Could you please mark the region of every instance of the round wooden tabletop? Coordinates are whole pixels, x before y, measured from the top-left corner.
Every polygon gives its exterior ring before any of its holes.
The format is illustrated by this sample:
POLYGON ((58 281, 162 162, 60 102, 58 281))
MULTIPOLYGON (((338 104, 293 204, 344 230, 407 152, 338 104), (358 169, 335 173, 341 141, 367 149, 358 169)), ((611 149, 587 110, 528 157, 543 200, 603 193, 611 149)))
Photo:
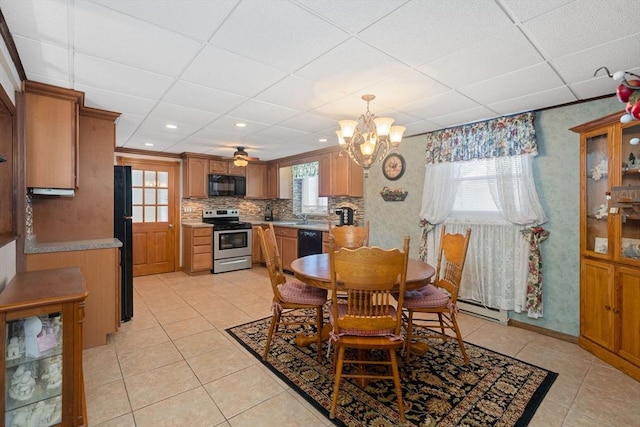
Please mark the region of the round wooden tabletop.
MULTIPOLYGON (((323 253, 324 254, 311 255, 295 259, 290 266, 293 273, 296 278, 315 287, 326 289, 331 289, 331 280, 329 254, 323 253)), ((409 290, 421 287, 429 283, 431 278, 435 273, 434 267, 422 261, 414 259, 408 259, 406 289, 409 290)))

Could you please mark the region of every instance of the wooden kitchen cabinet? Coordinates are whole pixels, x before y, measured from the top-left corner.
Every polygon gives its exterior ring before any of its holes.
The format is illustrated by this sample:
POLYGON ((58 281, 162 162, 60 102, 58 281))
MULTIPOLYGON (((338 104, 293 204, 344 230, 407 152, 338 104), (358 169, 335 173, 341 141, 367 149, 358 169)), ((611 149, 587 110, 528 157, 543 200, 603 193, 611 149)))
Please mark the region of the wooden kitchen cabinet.
POLYGON ((600 358, 640 381, 640 161, 636 146, 629 144, 630 139, 640 137, 640 125, 636 122, 622 124, 619 120, 621 113, 616 113, 570 129, 580 134, 580 179, 580 257, 581 261, 580 290, 580 331, 579 344, 600 358))
POLYGON ((78 267, 60 269, 17 273, 0 296, 0 326, 3 332, 0 337, 3 350, 0 359, 2 366, 0 382, 5 392, 1 401, 5 426, 88 426, 84 389, 82 350, 83 342, 84 301, 88 294, 83 277, 78 267))
POLYGON ((183 246, 183 271, 188 274, 206 273, 210 273, 213 266, 213 227, 200 227, 182 226, 183 246))
POLYGON ((89 294, 85 301, 86 317, 84 321, 82 342, 85 349, 107 344, 107 336, 118 331, 120 324, 121 315, 119 274, 119 247, 110 248, 77 250, 60 252, 34 253, 25 255, 26 271, 31 272, 58 268, 79 267, 86 284, 89 294))
POLYGON ((278 180, 279 176, 278 165, 277 163, 267 163, 266 168, 267 184, 265 197, 269 199, 274 199, 278 198, 278 180))
POLYGON ((260 225, 253 225, 252 228, 252 263, 264 263, 264 258, 262 252, 260 239, 257 230, 259 228, 265 228, 260 225))
POLYGON ((297 228, 281 227, 274 227, 274 232, 278 248, 280 253, 283 270, 291 271, 290 263, 296 259, 298 251, 297 245, 298 245, 297 238, 298 230, 297 228))
POLYGON ((265 164, 249 163, 246 167, 246 193, 245 198, 262 199, 266 198, 267 188, 267 169, 265 164))
POLYGON ((322 253, 329 253, 330 251, 329 233, 327 232, 323 232, 322 235, 322 253))
POLYGON ((24 84, 25 100, 25 128, 26 186, 30 188, 41 188, 74 189, 79 187, 79 161, 78 157, 79 147, 79 103, 82 98, 81 92, 56 87, 26 80, 24 84))
POLYGON ((208 186, 209 160, 203 157, 197 157, 189 155, 183 156, 183 198, 208 198, 208 186))
POLYGON ((241 176, 245 176, 246 174, 245 167, 236 166, 233 161, 216 159, 210 159, 209 162, 209 173, 212 174, 224 175, 241 176))
POLYGON ((319 188, 319 195, 329 197, 363 197, 364 193, 364 177, 363 168, 352 161, 349 156, 338 151, 334 151, 320 156, 319 175, 320 173, 319 188))

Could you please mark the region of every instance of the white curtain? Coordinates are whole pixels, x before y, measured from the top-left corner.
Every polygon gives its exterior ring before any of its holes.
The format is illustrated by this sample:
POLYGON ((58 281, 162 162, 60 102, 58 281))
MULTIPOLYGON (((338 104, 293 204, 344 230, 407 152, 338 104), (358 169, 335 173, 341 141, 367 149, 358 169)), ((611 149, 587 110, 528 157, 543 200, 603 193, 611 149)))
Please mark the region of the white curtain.
POLYGON ((541 224, 548 221, 539 201, 532 172, 533 155, 518 155, 520 156, 503 157, 488 159, 495 164, 496 180, 488 180, 493 199, 501 213, 506 220, 514 224, 525 225, 541 224))
MULTIPOLYGON (((447 223, 447 231, 464 233, 465 228, 471 228, 471 237, 459 297, 481 301, 485 306, 521 312, 526 306, 529 245, 520 232, 524 226, 546 223, 546 216, 539 202, 531 170, 532 154, 482 160, 492 163, 495 179, 488 179, 493 198, 504 221, 483 219, 477 216, 453 219, 449 217, 455 198, 462 162, 427 164, 421 211, 421 219, 432 225, 447 223)), ((434 264, 437 260, 439 232, 427 232, 425 245, 427 262, 434 264)))

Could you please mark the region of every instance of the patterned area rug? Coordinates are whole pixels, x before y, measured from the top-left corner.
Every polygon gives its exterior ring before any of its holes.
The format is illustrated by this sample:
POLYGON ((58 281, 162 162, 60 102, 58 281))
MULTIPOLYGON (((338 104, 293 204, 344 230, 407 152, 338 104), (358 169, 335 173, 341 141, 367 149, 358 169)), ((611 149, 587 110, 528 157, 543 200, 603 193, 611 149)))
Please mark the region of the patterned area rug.
MULTIPOLYGON (((429 341, 430 348, 427 354, 420 356, 413 355, 409 363, 399 359, 407 426, 526 426, 556 378, 557 374, 495 352, 470 344, 465 345, 471 363, 465 366, 456 341, 434 340, 429 341)), ((268 361, 263 363, 328 417, 334 382, 331 366, 331 357, 324 357, 322 362, 317 362, 315 345, 301 348, 295 345, 293 337, 274 337, 268 361)), ((401 426, 397 412, 397 402, 392 381, 371 381, 364 389, 351 379, 343 379, 335 423, 339 426, 401 426)), ((231 335, 261 361, 270 317, 227 329, 231 335)), ((326 356, 327 346, 325 342, 323 350, 326 356)), ((368 357, 383 357, 374 353, 368 357)))

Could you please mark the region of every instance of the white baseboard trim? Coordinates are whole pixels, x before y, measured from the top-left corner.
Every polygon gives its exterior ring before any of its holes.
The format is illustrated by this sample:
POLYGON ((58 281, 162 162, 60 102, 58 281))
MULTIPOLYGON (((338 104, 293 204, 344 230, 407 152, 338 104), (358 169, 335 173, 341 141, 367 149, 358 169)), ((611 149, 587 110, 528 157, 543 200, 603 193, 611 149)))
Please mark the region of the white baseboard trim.
POLYGON ((471 300, 464 300, 458 299, 457 304, 459 310, 465 313, 503 324, 503 325, 507 325, 509 319, 507 310, 503 310, 484 306, 482 303, 471 300))

